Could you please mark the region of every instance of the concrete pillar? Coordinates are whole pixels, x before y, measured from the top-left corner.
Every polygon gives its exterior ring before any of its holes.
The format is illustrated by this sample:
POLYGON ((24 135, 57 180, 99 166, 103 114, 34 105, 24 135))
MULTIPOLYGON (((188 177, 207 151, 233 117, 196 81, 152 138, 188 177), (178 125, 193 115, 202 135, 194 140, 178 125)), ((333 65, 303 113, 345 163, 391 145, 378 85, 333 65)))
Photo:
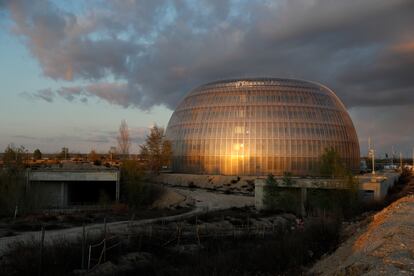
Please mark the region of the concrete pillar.
POLYGON ((266 184, 264 179, 255 179, 255 205, 256 209, 260 210, 264 209, 263 199, 264 197, 264 187, 266 184))

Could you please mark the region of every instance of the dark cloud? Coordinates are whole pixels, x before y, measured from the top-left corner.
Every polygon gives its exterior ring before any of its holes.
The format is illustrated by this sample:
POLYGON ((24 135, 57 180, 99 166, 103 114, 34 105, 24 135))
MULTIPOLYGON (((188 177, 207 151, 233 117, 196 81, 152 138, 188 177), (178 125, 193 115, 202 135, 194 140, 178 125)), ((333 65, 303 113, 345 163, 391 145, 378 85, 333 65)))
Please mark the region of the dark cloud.
POLYGON ((361 153, 366 156, 368 151, 368 137, 371 137, 372 140, 377 153, 380 157, 384 157, 384 153, 391 154, 393 148, 397 156, 401 151, 405 157, 411 157, 414 149, 413 140, 414 135, 413 120, 413 113, 412 106, 405 105, 407 106, 373 106, 362 108, 351 108, 350 113, 352 117, 359 136, 360 142, 361 153))
POLYGON ((186 1, 182 0, 162 1, 102 1, 104 5, 97 5, 91 1, 83 13, 75 13, 48 1, 16 1, 8 3, 8 12, 15 23, 14 32, 24 38, 30 51, 37 59, 45 75, 55 79, 88 81, 89 85, 63 87, 56 91, 36 91, 35 96, 51 102, 56 94, 70 101, 77 99, 85 103, 92 95, 114 104, 149 109, 153 105, 164 104, 172 109, 190 89, 205 82, 234 77, 271 76, 309 79, 324 83, 335 90, 348 107, 363 106, 414 105, 414 37, 411 30, 414 25, 414 2, 410 0, 385 0, 347 1, 333 0, 227 1, 186 1))
MULTIPOLYGON (((391 146, 407 155, 411 152, 413 132, 412 125, 414 102, 414 35, 412 31, 414 24, 414 0, 348 0, 280 0, 276 1, 224 0, 201 0, 197 1, 177 0, 130 1, 116 0, 85 1, 82 8, 75 11, 68 9, 63 2, 22 0, 0 1, 0 16, 7 15, 13 22, 11 31, 20 37, 40 65, 44 75, 64 83, 60 89, 45 89, 21 94, 28 98, 52 102, 58 98, 86 103, 95 98, 125 107, 136 107, 146 110, 154 105, 163 104, 172 109, 194 86, 220 79, 240 77, 267 76, 298 78, 318 81, 332 88, 349 108, 360 138, 362 153, 366 152, 366 137, 372 136, 378 150, 390 153, 391 146)), ((64 143, 74 148, 80 140, 96 148, 105 149, 116 144, 116 132, 87 131, 79 136, 51 137, 46 143, 64 143)), ((131 136, 136 146, 144 141, 148 128, 131 129, 131 136)))

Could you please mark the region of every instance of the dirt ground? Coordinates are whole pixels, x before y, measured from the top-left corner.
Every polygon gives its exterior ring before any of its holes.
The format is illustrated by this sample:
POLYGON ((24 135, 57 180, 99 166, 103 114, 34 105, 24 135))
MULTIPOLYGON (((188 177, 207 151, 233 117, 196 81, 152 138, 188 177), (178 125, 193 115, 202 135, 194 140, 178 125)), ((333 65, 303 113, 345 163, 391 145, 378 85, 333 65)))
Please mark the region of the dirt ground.
POLYGON ((196 207, 200 207, 205 208, 211 211, 214 210, 220 210, 229 208, 236 207, 254 206, 254 196, 243 195, 233 194, 224 194, 220 192, 214 192, 201 189, 182 188, 178 187, 175 187, 170 189, 172 189, 185 196, 194 199, 194 203, 196 207))
POLYGON ((352 227, 347 227, 353 231, 351 238, 344 243, 332 254, 317 262, 309 272, 310 275, 414 275, 414 196, 412 193, 414 185, 414 176, 411 180, 399 194, 407 194, 407 196, 400 198, 390 205, 374 215, 371 219, 364 220, 352 227))

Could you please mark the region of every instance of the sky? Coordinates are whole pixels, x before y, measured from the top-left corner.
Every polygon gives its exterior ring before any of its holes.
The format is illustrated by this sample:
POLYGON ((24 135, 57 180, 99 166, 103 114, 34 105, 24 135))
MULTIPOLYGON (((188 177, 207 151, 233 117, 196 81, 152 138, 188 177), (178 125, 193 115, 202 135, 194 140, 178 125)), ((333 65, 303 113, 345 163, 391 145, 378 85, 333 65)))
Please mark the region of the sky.
POLYGON ((228 78, 251 77, 284 77, 317 81, 333 89, 348 109, 357 131, 363 156, 367 151, 367 140, 370 135, 378 155, 391 154, 391 148, 409 158, 414 145, 414 0, 273 0, 151 0, 79 0, 67 1, 37 0, 0 0, 0 151, 10 143, 24 146, 31 151, 38 147, 42 152, 58 152, 64 146, 73 152, 88 152, 93 149, 103 153, 116 144, 116 136, 121 120, 127 120, 133 140, 132 152, 136 152, 148 132, 148 128, 155 124, 166 127, 173 109, 191 89, 205 83, 228 78))

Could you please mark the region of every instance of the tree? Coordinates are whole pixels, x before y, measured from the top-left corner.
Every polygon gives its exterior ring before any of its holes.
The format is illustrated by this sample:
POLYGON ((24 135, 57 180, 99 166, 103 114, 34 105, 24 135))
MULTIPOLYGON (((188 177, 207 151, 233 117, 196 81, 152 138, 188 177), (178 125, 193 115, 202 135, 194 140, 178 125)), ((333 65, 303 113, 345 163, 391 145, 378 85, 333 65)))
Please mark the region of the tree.
POLYGON ((327 209, 332 209, 337 208, 341 209, 341 212, 346 212, 351 213, 358 209, 360 204, 358 195, 359 189, 359 184, 349 168, 344 163, 338 152, 331 148, 325 150, 324 154, 321 156, 320 171, 321 175, 335 178, 343 183, 348 189, 339 191, 337 191, 338 198, 333 197, 330 191, 319 192, 319 196, 316 196, 314 205, 323 210, 324 214, 327 209))
POLYGON ((163 166, 170 167, 171 159, 173 151, 172 150, 172 146, 171 141, 168 140, 164 137, 162 145, 161 158, 161 165, 163 166))
POLYGON ((42 154, 40 150, 38 149, 36 149, 33 153, 33 158, 36 160, 38 160, 42 158, 42 154))
POLYGON ((66 160, 70 158, 69 151, 70 150, 66 147, 63 147, 61 151, 58 156, 59 159, 66 160))
POLYGON ((169 166, 170 164, 172 153, 172 146, 170 141, 165 138, 164 129, 159 127, 156 125, 150 130, 150 134, 146 137, 145 144, 140 145, 140 157, 147 165, 147 169, 157 174, 163 166, 169 166))
POLYGON ((287 186, 293 186, 291 185, 295 184, 295 182, 292 178, 292 173, 290 172, 284 172, 282 180, 282 183, 287 186))
POLYGON ((152 204, 155 200, 159 198, 164 191, 161 187, 155 184, 151 184, 146 182, 144 178, 144 172, 142 167, 137 161, 133 160, 125 160, 121 165, 121 196, 122 200, 128 203, 129 208, 133 211, 139 210, 141 208, 152 204))
POLYGON ((332 178, 344 177, 349 174, 347 169, 342 160, 339 154, 335 149, 331 148, 327 148, 322 156, 321 155, 320 162, 320 172, 322 176, 329 176, 332 178))
MULTIPOLYGON (((264 187, 264 193, 263 202, 266 209, 271 210, 281 210, 291 212, 297 212, 299 207, 298 193, 296 189, 292 189, 282 188, 278 186, 278 182, 272 174, 269 174, 266 180, 266 184, 264 187)), ((285 185, 287 185, 283 179, 282 182, 285 185)))
POLYGON ((20 148, 15 147, 13 144, 9 144, 11 145, 8 145, 4 152, 3 157, 3 162, 5 167, 11 169, 19 169, 23 167, 24 154, 28 151, 22 146, 18 147, 20 148))
POLYGON ((128 126, 125 120, 122 120, 119 129, 119 134, 117 138, 119 150, 119 152, 124 159, 128 157, 129 154, 130 144, 131 146, 129 132, 128 126))
POLYGON ((95 150, 91 150, 89 154, 88 155, 88 160, 92 162, 93 162, 94 165, 101 165, 101 162, 100 157, 96 152, 95 150))

